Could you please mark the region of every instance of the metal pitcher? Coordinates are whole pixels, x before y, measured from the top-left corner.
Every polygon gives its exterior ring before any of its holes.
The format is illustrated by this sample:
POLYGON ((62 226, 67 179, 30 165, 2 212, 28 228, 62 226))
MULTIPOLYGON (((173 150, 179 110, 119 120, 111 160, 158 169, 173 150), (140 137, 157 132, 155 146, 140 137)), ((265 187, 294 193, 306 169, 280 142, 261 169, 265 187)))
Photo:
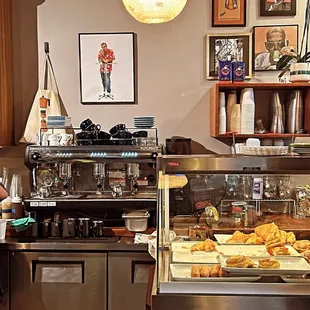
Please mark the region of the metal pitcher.
POLYGON ((287 132, 292 134, 297 133, 302 133, 303 131, 304 119, 304 107, 303 96, 302 91, 298 90, 295 90, 291 95, 289 99, 288 106, 287 116, 286 120, 286 130, 287 132))

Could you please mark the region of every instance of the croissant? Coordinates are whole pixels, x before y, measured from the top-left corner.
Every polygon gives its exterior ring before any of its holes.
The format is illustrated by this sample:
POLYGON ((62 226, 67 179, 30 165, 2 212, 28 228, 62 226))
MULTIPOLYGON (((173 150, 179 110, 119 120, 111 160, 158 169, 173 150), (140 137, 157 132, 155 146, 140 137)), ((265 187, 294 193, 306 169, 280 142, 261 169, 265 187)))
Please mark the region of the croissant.
POLYGON ((270 269, 276 269, 280 267, 280 265, 279 261, 278 261, 274 259, 266 258, 264 259, 260 259, 259 262, 259 268, 270 269))
POLYGON ((265 224, 258 226, 255 228, 255 232, 257 235, 265 240, 266 240, 269 234, 274 232, 278 230, 278 227, 273 223, 269 223, 271 224, 265 224))
POLYGON ((296 237, 294 233, 292 232, 288 232, 286 236, 286 243, 289 244, 294 244, 296 241, 296 237))
POLYGON ((226 243, 247 243, 245 242, 249 239, 250 235, 247 235, 239 231, 235 231, 231 238, 226 241, 226 243))
POLYGON ((199 242, 195 244, 190 248, 191 253, 192 252, 201 251, 204 251, 205 247, 205 246, 203 242, 199 242))
POLYGON ((245 268, 253 267, 254 265, 253 261, 251 259, 244 256, 230 256, 226 261, 226 266, 228 267, 245 268))
POLYGON ((285 231, 281 230, 279 230, 280 235, 280 239, 283 244, 286 244, 287 238, 287 233, 285 231))
POLYGON ((211 252, 216 250, 215 245, 215 244, 211 239, 207 239, 203 242, 204 244, 204 251, 207 252, 211 252))

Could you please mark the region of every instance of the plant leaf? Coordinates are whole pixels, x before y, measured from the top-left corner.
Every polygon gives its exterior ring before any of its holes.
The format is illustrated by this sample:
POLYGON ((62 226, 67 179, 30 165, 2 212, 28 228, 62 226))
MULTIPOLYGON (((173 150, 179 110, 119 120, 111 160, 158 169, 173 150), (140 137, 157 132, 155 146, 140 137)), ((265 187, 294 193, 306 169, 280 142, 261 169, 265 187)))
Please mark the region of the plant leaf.
POLYGON ((286 68, 286 67, 289 63, 291 60, 296 59, 298 58, 296 56, 288 55, 283 55, 279 60, 277 63, 276 67, 278 70, 282 70, 282 69, 286 68))
POLYGON ((287 65, 278 76, 278 78, 281 78, 288 70, 289 72, 290 66, 290 64, 287 64, 287 65))

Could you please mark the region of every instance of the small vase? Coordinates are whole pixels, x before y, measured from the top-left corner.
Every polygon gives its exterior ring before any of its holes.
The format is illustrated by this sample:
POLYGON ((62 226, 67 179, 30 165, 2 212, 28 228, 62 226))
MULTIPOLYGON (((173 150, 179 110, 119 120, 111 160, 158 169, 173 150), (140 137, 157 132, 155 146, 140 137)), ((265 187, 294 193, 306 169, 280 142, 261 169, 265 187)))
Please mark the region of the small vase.
POLYGON ((290 82, 309 82, 310 80, 310 63, 295 63, 290 66, 290 82))

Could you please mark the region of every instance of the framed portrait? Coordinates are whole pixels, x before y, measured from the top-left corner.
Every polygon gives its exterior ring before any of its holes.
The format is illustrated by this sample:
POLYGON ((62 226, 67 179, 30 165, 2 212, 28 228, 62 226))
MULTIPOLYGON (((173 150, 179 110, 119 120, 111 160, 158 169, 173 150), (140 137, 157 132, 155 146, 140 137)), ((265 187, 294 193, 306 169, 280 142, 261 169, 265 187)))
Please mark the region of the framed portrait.
POLYGON ((136 77, 135 41, 135 34, 130 32, 122 33, 79 33, 79 54, 80 76, 80 95, 82 104, 134 104, 137 102, 136 77))
POLYGON ((246 23, 246 0, 212 0, 212 27, 237 27, 241 26, 245 27, 246 23))
POLYGON ((260 0, 260 16, 292 16, 296 15, 296 0, 260 0))
POLYGON ((220 33, 222 34, 208 34, 206 38, 206 78, 210 80, 213 79, 218 79, 218 73, 219 61, 223 60, 230 61, 241 61, 245 62, 246 66, 246 79, 250 79, 252 72, 252 33, 226 34, 220 33))
POLYGON ((294 25, 279 25, 261 26, 257 26, 253 28, 253 63, 254 71, 272 71, 277 70, 276 65, 280 58, 287 53, 289 53, 292 49, 297 52, 298 50, 298 24, 294 25))

